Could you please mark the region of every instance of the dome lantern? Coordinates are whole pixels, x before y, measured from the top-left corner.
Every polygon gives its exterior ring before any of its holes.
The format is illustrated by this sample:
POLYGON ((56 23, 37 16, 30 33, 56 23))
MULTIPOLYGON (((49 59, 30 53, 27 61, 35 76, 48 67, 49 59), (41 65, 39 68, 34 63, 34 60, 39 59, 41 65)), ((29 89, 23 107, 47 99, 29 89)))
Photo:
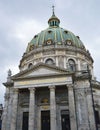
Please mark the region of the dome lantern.
POLYGON ((54 6, 52 6, 53 10, 52 12, 53 12, 51 17, 48 21, 49 26, 52 27, 59 27, 60 21, 55 15, 54 8, 54 6))

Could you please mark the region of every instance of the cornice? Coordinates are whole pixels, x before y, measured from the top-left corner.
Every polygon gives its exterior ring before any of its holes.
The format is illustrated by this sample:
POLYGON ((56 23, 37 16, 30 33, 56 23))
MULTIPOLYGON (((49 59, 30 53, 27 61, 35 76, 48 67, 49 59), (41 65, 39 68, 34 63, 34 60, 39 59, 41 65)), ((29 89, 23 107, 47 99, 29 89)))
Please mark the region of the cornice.
MULTIPOLYGON (((49 46, 43 46, 36 48, 34 48, 31 52, 27 53, 24 53, 24 54, 20 62, 19 68, 20 66, 22 61, 31 56, 37 53, 41 53, 42 52, 54 50, 54 51, 59 50, 63 50, 67 51, 78 52, 86 56, 90 59, 91 59, 92 62, 94 62, 90 54, 90 53, 85 50, 83 50, 79 48, 73 46, 59 45, 53 45, 49 46)), ((56 55, 56 54, 55 53, 55 55, 56 55)))
POLYGON ((66 76, 66 77, 70 75, 72 75, 72 73, 63 73, 61 74, 54 74, 40 75, 36 76, 22 77, 16 77, 18 78, 14 77, 12 78, 14 81, 19 80, 25 80, 38 79, 36 78, 41 79, 53 77, 61 77, 66 76))
POLYGON ((14 83, 13 84, 13 80, 12 82, 6 82, 2 84, 6 87, 12 87, 14 83))
POLYGON ((100 89, 100 82, 95 80, 93 80, 91 81, 93 88, 100 89))

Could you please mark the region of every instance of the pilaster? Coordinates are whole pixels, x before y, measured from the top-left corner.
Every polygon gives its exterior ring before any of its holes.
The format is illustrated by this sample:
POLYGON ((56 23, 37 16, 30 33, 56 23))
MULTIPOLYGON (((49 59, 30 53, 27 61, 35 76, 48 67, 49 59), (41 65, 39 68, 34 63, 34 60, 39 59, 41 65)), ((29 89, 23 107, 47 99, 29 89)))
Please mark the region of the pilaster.
POLYGON ((91 130, 96 130, 95 119, 94 115, 95 116, 94 114, 93 105, 92 97, 90 88, 89 90, 88 88, 86 91, 85 89, 85 92, 87 100, 88 114, 90 127, 91 130))
POLYGON ((68 90, 68 94, 69 106, 70 120, 70 124, 71 130, 77 130, 76 116, 75 111, 75 105, 74 98, 73 85, 71 84, 69 85, 67 85, 68 90))
POLYGON ((12 111, 11 124, 11 130, 16 130, 16 125, 17 119, 17 115, 18 101, 18 89, 14 89, 13 101, 12 106, 12 111))

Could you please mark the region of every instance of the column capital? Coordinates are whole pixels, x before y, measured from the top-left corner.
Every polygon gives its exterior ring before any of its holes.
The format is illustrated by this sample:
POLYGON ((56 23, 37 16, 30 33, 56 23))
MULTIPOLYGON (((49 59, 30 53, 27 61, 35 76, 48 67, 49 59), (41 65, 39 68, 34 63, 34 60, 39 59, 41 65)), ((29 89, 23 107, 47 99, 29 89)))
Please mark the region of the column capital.
POLYGON ((69 84, 65 86, 69 89, 73 89, 74 85, 73 84, 69 84))
POLYGON ((35 92, 36 89, 32 87, 28 88, 30 92, 35 92))
POLYGON ((55 90, 55 86, 53 85, 52 85, 48 87, 50 90, 55 90))

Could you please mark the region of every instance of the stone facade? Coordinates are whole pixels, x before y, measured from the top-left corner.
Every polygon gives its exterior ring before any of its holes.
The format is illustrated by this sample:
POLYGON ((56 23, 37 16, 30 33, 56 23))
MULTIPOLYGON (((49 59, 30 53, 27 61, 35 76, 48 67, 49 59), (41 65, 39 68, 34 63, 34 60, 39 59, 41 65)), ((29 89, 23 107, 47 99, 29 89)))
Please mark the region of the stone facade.
MULTIPOLYGON (((56 27, 55 26, 50 30, 44 30, 48 32, 44 35, 43 31, 41 34, 46 40, 46 35, 50 35, 50 33, 56 30, 60 35, 62 41, 58 42, 56 37, 57 33, 54 33, 55 41, 48 39, 49 45, 45 45, 42 41, 36 45, 31 45, 32 43, 28 44, 28 51, 25 52, 20 62, 19 69, 20 67, 20 72, 12 77, 11 72, 9 69, 7 80, 4 84, 6 88, 5 99, 5 103, 4 110, 2 118, 2 130, 96 130, 100 130, 100 83, 95 80, 93 72, 93 60, 89 52, 84 48, 83 49, 80 47, 84 47, 80 40, 78 40, 76 36, 69 32, 71 37, 67 36, 67 37, 71 38, 73 35, 74 41, 67 39, 68 45, 64 40, 63 31, 62 33, 58 26, 59 20, 55 15, 49 21, 50 26, 55 23, 56 27), (75 40, 79 43, 74 43, 75 40), (53 43, 50 45, 51 41, 53 43)), ((65 29, 64 33, 68 33, 65 29)), ((38 36, 36 35, 33 40, 34 41, 34 39, 38 36)), ((39 38, 36 40, 40 42, 39 38)))

